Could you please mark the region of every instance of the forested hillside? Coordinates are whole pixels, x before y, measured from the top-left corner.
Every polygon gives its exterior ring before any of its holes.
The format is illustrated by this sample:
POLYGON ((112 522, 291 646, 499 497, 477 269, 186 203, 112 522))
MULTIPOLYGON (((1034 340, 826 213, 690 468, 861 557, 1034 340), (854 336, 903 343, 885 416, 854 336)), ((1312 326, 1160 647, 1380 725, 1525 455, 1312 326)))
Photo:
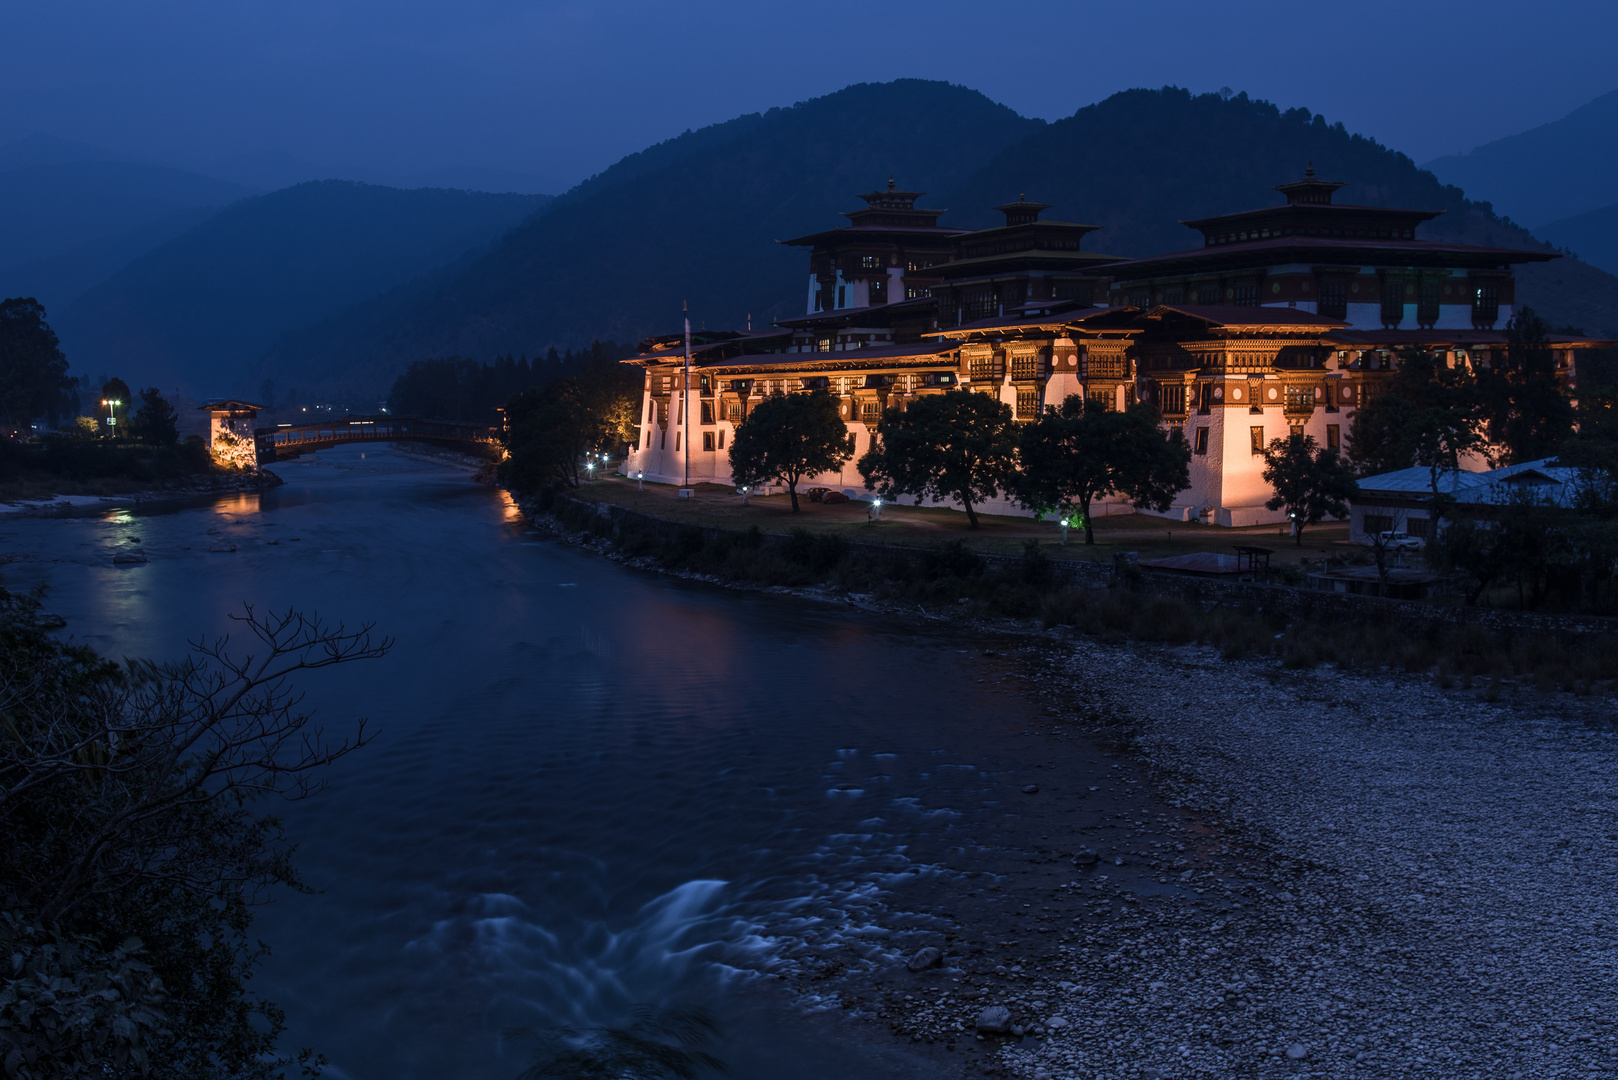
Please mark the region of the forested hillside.
POLYGON ((682 300, 690 301, 695 321, 737 325, 751 313, 756 325, 802 309, 806 270, 805 253, 774 242, 841 223, 838 212, 862 205, 854 196, 886 184, 890 172, 902 186, 932 192, 931 205, 999 150, 1042 126, 964 87, 914 80, 857 85, 819 99, 691 132, 632 156, 570 192, 461 272, 397 291, 322 326, 285 337, 265 361, 265 375, 304 386, 339 368, 353 384, 385 386, 414 359, 455 354, 489 359, 498 353, 533 353, 549 346, 580 347, 597 338, 625 341, 678 325, 682 300))
POLYGON ((403 190, 343 181, 316 181, 239 202, 134 261, 52 318, 69 356, 78 370, 127 372, 151 385, 183 387, 194 393, 248 393, 259 381, 245 379, 259 356, 285 331, 312 323, 442 265, 492 240, 546 204, 545 196, 503 195, 435 189, 403 190))

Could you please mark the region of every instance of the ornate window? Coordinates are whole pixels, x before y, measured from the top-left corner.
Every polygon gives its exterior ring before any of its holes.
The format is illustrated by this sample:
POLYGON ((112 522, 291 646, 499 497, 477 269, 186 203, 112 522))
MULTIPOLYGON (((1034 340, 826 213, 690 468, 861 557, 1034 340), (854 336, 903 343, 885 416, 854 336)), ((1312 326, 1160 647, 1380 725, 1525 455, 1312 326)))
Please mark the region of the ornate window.
POLYGON ((1405 295, 1405 283, 1397 278, 1390 277, 1383 280, 1381 307, 1381 320, 1386 328, 1398 327, 1404 317, 1405 295))
POLYGON ((1196 302, 1200 305, 1219 305, 1222 301, 1221 290, 1218 282, 1205 282, 1198 285, 1196 302))
POLYGON ((1347 282, 1341 278, 1322 278, 1319 283, 1318 314, 1327 318, 1346 319, 1347 311, 1347 282))
POLYGON ((1039 393, 1038 388, 1019 388, 1017 394, 1016 417, 1020 420, 1032 420, 1037 418, 1040 410, 1039 393))
POLYGON ((1425 278, 1420 285, 1417 319, 1419 326, 1430 328, 1439 320, 1440 310, 1439 281, 1425 278))
POLYGON ((1472 319, 1475 326, 1484 327, 1491 327, 1498 321, 1499 309, 1498 287, 1492 284, 1480 284, 1474 288, 1472 319))
POLYGON ((1250 445, 1251 453, 1255 455, 1262 455, 1265 450, 1265 430, 1263 426, 1251 426, 1250 431, 1250 445))
POLYGON ((1198 455, 1206 455, 1208 450, 1209 438, 1209 427, 1203 426, 1196 429, 1194 448, 1194 453, 1198 455))
POLYGON ((1183 415, 1186 411, 1186 386, 1182 383, 1165 383, 1159 385, 1159 399, 1160 411, 1166 415, 1183 415))

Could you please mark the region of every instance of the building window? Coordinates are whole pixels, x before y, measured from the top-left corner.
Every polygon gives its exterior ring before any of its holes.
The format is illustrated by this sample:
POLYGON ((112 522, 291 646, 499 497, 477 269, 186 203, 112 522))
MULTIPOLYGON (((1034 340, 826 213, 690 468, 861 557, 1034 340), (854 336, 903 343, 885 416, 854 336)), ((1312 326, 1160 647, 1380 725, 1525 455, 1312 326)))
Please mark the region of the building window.
POLYGON ((1258 289, 1256 283, 1248 282, 1233 286, 1231 292, 1230 303, 1236 306, 1258 306, 1258 289))
POLYGON ((665 427, 660 433, 659 445, 660 449, 667 449, 667 435, 668 433, 665 427))
POLYGON ((1221 303, 1221 291, 1218 282, 1207 282, 1199 285, 1197 292, 1197 304, 1202 305, 1217 305, 1221 303))
POLYGON ((1261 426, 1251 426, 1250 431, 1250 444, 1251 454, 1260 455, 1265 452, 1265 429, 1261 426))
POLYGON ((1404 316, 1404 299, 1405 293, 1404 284, 1401 280, 1389 277, 1383 280, 1381 308, 1381 318, 1385 328, 1397 328, 1404 316))
POLYGON ((1393 527, 1393 517, 1386 515, 1365 514, 1363 518, 1364 532, 1374 535, 1379 533, 1391 531, 1393 527))
POLYGON ((929 295, 929 290, 925 288, 917 286, 907 286, 905 291, 906 299, 918 299, 929 295))
POLYGON ((725 411, 727 420, 733 423, 738 423, 744 419, 744 412, 743 403, 739 400, 731 400, 726 403, 725 411))
POLYGON ((1314 401, 1313 388, 1308 386, 1288 385, 1285 389, 1285 401, 1287 408, 1295 410, 1307 408, 1312 408, 1314 401))
POLYGON ((970 377, 975 381, 987 381, 997 379, 999 375, 998 364, 994 356, 990 354, 982 356, 975 356, 970 359, 969 366, 970 377))
POLYGON ((681 432, 676 431, 675 444, 674 449, 677 454, 681 449, 681 432))
POLYGON ((1424 517, 1411 517, 1407 519, 1405 530, 1409 536, 1425 540, 1429 538, 1429 519, 1424 517))
POLYGON ((1011 357, 1011 371, 1013 379, 1030 379, 1039 377, 1042 373, 1041 357, 1037 354, 1015 356, 1011 357))
POLYGON ((836 306, 840 309, 846 306, 846 286, 838 284, 837 289, 836 306))
POLYGON ((700 423, 706 425, 713 424, 715 421, 714 407, 712 401, 706 400, 700 401, 700 423))
POLYGON ((1129 304, 1135 307, 1144 309, 1150 307, 1150 292, 1149 288, 1136 288, 1129 291, 1129 304))
POLYGON ((861 268, 868 270, 880 269, 882 264, 880 256, 872 255, 863 255, 861 258, 861 268))
POLYGON ((861 421, 868 425, 875 425, 880 421, 882 408, 880 400, 868 400, 861 403, 861 421))
POLYGON ((725 431, 721 428, 718 432, 717 440, 717 444, 720 449, 724 449, 725 445, 725 431))
POLYGON ((876 278, 869 283, 869 301, 872 306, 887 304, 886 291, 887 282, 885 278, 876 278))
POLYGON ((1341 278, 1325 278, 1319 282, 1318 314, 1325 317, 1342 320, 1347 318, 1347 282, 1341 278))
POLYGON ((1167 415, 1183 415, 1186 410, 1186 389, 1184 383, 1169 383, 1159 385, 1159 399, 1161 412, 1167 415))
POLYGON ((703 432, 702 449, 706 452, 713 452, 715 448, 715 437, 713 432, 703 432))
POLYGON ((648 450, 651 448, 652 436, 652 431, 649 426, 646 431, 644 449, 648 450))
POLYGON ((1209 439, 1209 428, 1205 426, 1196 429, 1194 448, 1194 452, 1198 455, 1207 455, 1209 439))
POLYGON ((1475 288, 1474 293, 1472 318, 1475 326, 1492 327, 1498 320, 1499 309, 1498 288, 1494 285, 1480 285, 1475 288))
POLYGON ((1430 328, 1439 320, 1440 312, 1439 281, 1428 279, 1421 282, 1420 286, 1417 319, 1420 326, 1430 328))
POLYGON ((1036 419, 1039 414, 1039 393, 1037 389, 1031 388, 1027 389, 1018 389, 1017 394, 1016 417, 1021 420, 1029 420, 1036 419))
POLYGON ((1185 301, 1185 291, 1183 283, 1164 286, 1162 291, 1161 302, 1166 305, 1182 305, 1185 301))
POLYGON ((1335 424, 1326 425, 1326 446, 1328 450, 1335 452, 1339 451, 1341 447, 1340 426, 1335 424))

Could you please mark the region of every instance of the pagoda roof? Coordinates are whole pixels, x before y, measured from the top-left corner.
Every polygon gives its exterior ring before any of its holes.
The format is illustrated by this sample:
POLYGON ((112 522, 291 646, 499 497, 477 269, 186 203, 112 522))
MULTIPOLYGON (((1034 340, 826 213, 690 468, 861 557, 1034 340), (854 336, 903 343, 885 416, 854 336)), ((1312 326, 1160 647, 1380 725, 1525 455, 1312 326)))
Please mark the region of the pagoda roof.
POLYGON ((951 352, 959 346, 952 343, 922 341, 908 344, 823 351, 787 352, 742 356, 703 366, 705 370, 756 367, 792 368, 865 366, 885 362, 909 360, 936 362, 940 356, 951 352))
POLYGON ((1202 322, 1212 327, 1236 331, 1268 331, 1289 330, 1310 333, 1318 333, 1348 326, 1346 322, 1292 308, 1225 305, 1156 305, 1143 314, 1144 320, 1160 320, 1176 316, 1202 322))
MULTIPOLYGON (((1505 331, 1478 329, 1419 329, 1347 329, 1333 332, 1329 335, 1332 341, 1351 347, 1372 348, 1397 348, 1415 345, 1430 348, 1449 346, 1473 347, 1478 346, 1503 347, 1508 343, 1505 331)), ((1565 334, 1547 333, 1547 344, 1558 347, 1587 348, 1608 348, 1618 343, 1612 340, 1565 334)))
POLYGON ((1112 269, 1114 280, 1126 281, 1180 272, 1180 268, 1189 273, 1238 268, 1260 269, 1268 266, 1297 263, 1331 263, 1347 265, 1454 265, 1458 259, 1467 259, 1477 266, 1497 266, 1503 263, 1550 261, 1561 256, 1557 252, 1479 246, 1438 241, 1309 236, 1292 235, 1216 245, 1130 260, 1116 264, 1112 269))
POLYGON ((1093 265, 1108 264, 1128 261, 1126 257, 1095 252, 1034 248, 954 260, 937 264, 929 269, 953 278, 955 268, 977 268, 992 264, 1010 263, 1019 260, 1028 260, 1041 263, 1083 263, 1093 265))
POLYGON ((226 399, 197 406, 198 411, 267 411, 267 406, 235 399, 226 399))
POLYGON ((1088 329, 1127 329, 1126 323, 1130 317, 1139 314, 1140 309, 1126 305, 1100 308, 1077 307, 1078 302, 1034 302, 1025 305, 1024 312, 991 319, 980 320, 926 333, 922 337, 945 338, 961 338, 969 335, 1035 329, 1063 329, 1073 327, 1088 329))
POLYGON ((817 324, 840 323, 844 325, 855 325, 862 318, 875 314, 883 316, 877 322, 887 321, 890 315, 902 316, 930 308, 936 304, 936 298, 929 296, 901 300, 886 304, 834 309, 782 318, 775 321, 778 326, 804 329, 817 324))
POLYGON ((812 246, 831 240, 847 243, 853 239, 879 243, 885 234, 899 239, 910 240, 920 237, 936 237, 942 239, 949 239, 973 230, 933 225, 904 226, 900 225, 854 224, 830 229, 796 238, 776 241, 785 246, 812 246))

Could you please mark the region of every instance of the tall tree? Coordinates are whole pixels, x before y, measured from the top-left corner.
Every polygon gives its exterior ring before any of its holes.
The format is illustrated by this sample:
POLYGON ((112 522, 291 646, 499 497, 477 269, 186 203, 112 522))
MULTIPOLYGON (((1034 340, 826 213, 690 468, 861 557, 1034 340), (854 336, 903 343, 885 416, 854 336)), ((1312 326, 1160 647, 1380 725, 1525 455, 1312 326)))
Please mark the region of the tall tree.
POLYGON ((556 378, 541 387, 530 388, 512 396, 507 403, 505 440, 509 454, 498 470, 501 483, 518 491, 532 491, 551 485, 578 487, 580 474, 592 454, 617 451, 635 435, 638 378, 605 355, 597 355, 579 375, 556 378))
POLYGON ((145 443, 156 446, 174 445, 178 440, 178 414, 156 387, 141 390, 139 407, 129 421, 129 433, 131 437, 145 443))
POLYGON ((1128 498, 1138 508, 1166 511, 1178 493, 1188 487, 1190 451, 1183 438, 1162 428, 1155 408, 1139 402, 1120 414, 1103 403, 1073 394, 1056 410, 1023 427, 1019 440, 1021 469, 1015 487, 1019 503, 1040 513, 1055 512, 1076 517, 1084 530, 1087 545, 1095 543, 1090 511, 1093 501, 1118 493, 1128 498))
POLYGON ((45 309, 34 298, 12 298, 0 302, 0 411, 8 428, 28 430, 35 421, 44 418, 52 423, 77 411, 76 382, 67 375, 68 364, 56 336, 47 323, 45 309))
POLYGON ((1507 346, 1504 357, 1496 355, 1490 366, 1481 373, 1479 383, 1486 420, 1486 436, 1500 449, 1505 463, 1512 464, 1540 459, 1552 455, 1574 431, 1575 409, 1557 378, 1555 358, 1549 343, 1549 326, 1529 306, 1520 308, 1507 326, 1507 346))
POLYGON ((826 389, 767 398, 755 406, 735 432, 729 454, 733 479, 739 484, 752 485, 768 481, 780 482, 787 488, 794 513, 800 511, 797 486, 805 477, 840 469, 851 455, 850 440, 836 401, 826 389))
POLYGON ((1317 445, 1312 436, 1292 435, 1287 438, 1272 440, 1264 454, 1263 478, 1276 492, 1265 504, 1268 509, 1286 509, 1294 527, 1294 539, 1300 547, 1304 529, 1328 516, 1343 518, 1348 512, 1348 501, 1357 493, 1358 485, 1335 451, 1317 445))
POLYGON ((888 496, 907 494, 959 502, 966 511, 971 529, 979 526, 975 506, 1010 488, 1016 460, 1016 432, 1011 407, 988 394, 962 389, 917 398, 906 409, 890 408, 883 413, 876 431, 879 444, 860 459, 858 467, 867 485, 888 496))
POLYGON ((1436 499, 1442 473, 1458 471, 1463 456, 1486 449, 1482 401, 1476 378, 1468 369, 1449 367, 1428 350, 1414 349, 1401 353, 1393 378, 1355 412, 1350 432, 1349 457, 1361 475, 1371 475, 1419 466, 1428 467, 1430 488, 1436 499))

